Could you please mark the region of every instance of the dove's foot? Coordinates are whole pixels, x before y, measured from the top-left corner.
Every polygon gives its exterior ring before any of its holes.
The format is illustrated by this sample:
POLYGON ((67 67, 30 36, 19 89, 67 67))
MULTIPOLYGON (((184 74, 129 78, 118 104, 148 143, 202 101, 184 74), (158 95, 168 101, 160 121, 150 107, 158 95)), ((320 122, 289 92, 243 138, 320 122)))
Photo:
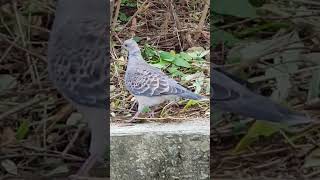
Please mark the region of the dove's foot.
POLYGON ((140 121, 136 119, 140 113, 138 110, 135 115, 130 119, 125 121, 127 123, 136 123, 140 121))
POLYGON ((137 120, 136 117, 132 117, 131 119, 124 121, 127 123, 137 123, 141 121, 139 120, 137 120))
POLYGON ((153 109, 149 114, 150 119, 151 118, 154 118, 155 116, 155 111, 153 109))

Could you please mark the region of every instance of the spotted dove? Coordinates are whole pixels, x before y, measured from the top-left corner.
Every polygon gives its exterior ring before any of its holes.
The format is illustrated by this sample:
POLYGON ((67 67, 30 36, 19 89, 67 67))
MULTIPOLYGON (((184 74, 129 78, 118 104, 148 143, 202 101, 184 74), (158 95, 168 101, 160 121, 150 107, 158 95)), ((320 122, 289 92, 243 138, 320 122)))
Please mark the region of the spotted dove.
POLYGON ((159 69, 148 64, 143 58, 139 47, 137 43, 132 39, 128 39, 123 43, 123 47, 128 51, 128 62, 126 71, 125 76, 125 85, 128 91, 134 96, 138 103, 138 110, 134 116, 128 122, 135 122, 135 120, 145 107, 151 107, 157 105, 161 103, 169 100, 173 100, 177 98, 181 98, 197 100, 205 100, 206 98, 200 95, 194 93, 190 91, 184 87, 178 84, 178 82, 173 79, 169 77, 159 69))

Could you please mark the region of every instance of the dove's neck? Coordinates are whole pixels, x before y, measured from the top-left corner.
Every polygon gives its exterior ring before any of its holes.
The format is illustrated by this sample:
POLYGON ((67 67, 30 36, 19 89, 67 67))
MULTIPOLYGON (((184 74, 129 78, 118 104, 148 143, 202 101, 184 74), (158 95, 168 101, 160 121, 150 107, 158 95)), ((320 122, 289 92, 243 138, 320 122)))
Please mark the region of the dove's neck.
POLYGON ((141 56, 141 52, 139 48, 132 48, 129 52, 129 56, 139 56, 137 55, 141 56))
POLYGON ((138 49, 134 50, 131 50, 129 53, 129 57, 127 57, 131 60, 130 61, 129 63, 138 64, 142 63, 146 63, 143 59, 142 54, 141 56, 141 51, 138 49))

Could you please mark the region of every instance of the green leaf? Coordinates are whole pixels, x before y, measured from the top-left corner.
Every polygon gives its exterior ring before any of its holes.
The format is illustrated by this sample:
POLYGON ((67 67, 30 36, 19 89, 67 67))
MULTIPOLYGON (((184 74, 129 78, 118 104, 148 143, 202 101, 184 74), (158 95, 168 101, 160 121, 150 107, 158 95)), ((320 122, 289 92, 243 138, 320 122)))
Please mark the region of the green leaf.
POLYGON ((21 140, 24 139, 29 131, 29 121, 25 120, 23 120, 18 129, 16 133, 16 136, 17 140, 21 140))
POLYGON ((168 70, 173 77, 178 77, 176 76, 180 77, 186 75, 184 73, 178 70, 178 67, 177 67, 173 65, 174 66, 171 66, 168 70))
POLYGON ((119 20, 125 22, 126 22, 130 19, 125 13, 119 12, 119 20))
POLYGON ((198 101, 194 100, 189 100, 186 105, 185 105, 183 109, 185 110, 188 109, 193 106, 198 104, 198 101))
POLYGON ((191 61, 192 59, 192 57, 186 53, 184 52, 182 52, 179 54, 181 58, 185 59, 187 61, 191 61))
POLYGON ((137 36, 133 37, 132 39, 138 43, 140 42, 142 38, 141 38, 137 36))
POLYGON ((248 0, 211 0, 212 8, 212 10, 216 13, 225 15, 229 15, 238 17, 247 18, 252 18, 257 17, 256 10, 249 2, 248 0))
POLYGON ((136 2, 134 1, 130 2, 132 1, 126 0, 121 0, 121 6, 134 7, 136 7, 136 2))
POLYGON ((165 60, 166 61, 172 62, 175 58, 174 55, 171 54, 171 53, 163 51, 160 51, 159 54, 161 59, 165 60))
POLYGON ((205 50, 204 48, 200 47, 192 47, 194 48, 189 48, 187 52, 187 53, 192 59, 197 60, 203 61, 204 59, 202 58, 210 52, 210 50, 205 50))
POLYGON ((150 59, 154 57, 157 57, 158 55, 158 54, 153 48, 148 45, 145 45, 144 48, 143 53, 146 57, 150 59))
POLYGON ((142 111, 144 113, 150 112, 152 110, 147 106, 145 106, 142 111))
POLYGON ((200 77, 198 78, 197 78, 195 82, 194 81, 193 85, 195 88, 195 93, 200 93, 202 89, 204 81, 204 77, 200 77))
POLYGON ((183 67, 190 68, 191 66, 186 60, 180 57, 178 57, 174 59, 173 63, 178 66, 183 67))
POLYGON ((272 135, 281 130, 281 128, 287 128, 286 126, 274 123, 263 121, 256 121, 250 128, 247 134, 242 138, 233 151, 234 154, 236 154, 243 151, 247 148, 255 141, 260 137, 258 136, 263 136, 268 137, 272 135))
POLYGON ((158 68, 162 69, 168 66, 169 64, 170 66, 170 62, 164 61, 165 60, 160 60, 158 63, 152 64, 151 65, 158 68))

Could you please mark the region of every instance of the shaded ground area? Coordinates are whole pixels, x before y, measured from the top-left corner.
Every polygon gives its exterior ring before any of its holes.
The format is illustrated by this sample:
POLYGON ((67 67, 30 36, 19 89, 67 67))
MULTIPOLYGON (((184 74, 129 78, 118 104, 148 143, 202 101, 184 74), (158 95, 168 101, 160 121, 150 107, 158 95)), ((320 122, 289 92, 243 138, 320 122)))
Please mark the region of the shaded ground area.
POLYGON ((278 128, 274 125, 262 125, 268 128, 260 128, 250 119, 229 114, 222 115, 216 112, 212 125, 211 146, 211 178, 243 179, 258 178, 289 179, 320 179, 318 154, 319 134, 320 127, 318 122, 320 105, 319 96, 320 96, 319 35, 320 18, 319 14, 320 4, 316 1, 303 2, 299 1, 255 1, 260 3, 252 5, 245 1, 241 1, 244 5, 240 7, 240 11, 228 10, 219 10, 219 3, 214 10, 214 20, 211 32, 214 50, 212 56, 213 61, 217 66, 222 65, 230 72, 241 78, 248 80, 252 89, 258 93, 268 96, 277 102, 292 109, 303 112, 317 121, 314 124, 285 129, 278 128))

